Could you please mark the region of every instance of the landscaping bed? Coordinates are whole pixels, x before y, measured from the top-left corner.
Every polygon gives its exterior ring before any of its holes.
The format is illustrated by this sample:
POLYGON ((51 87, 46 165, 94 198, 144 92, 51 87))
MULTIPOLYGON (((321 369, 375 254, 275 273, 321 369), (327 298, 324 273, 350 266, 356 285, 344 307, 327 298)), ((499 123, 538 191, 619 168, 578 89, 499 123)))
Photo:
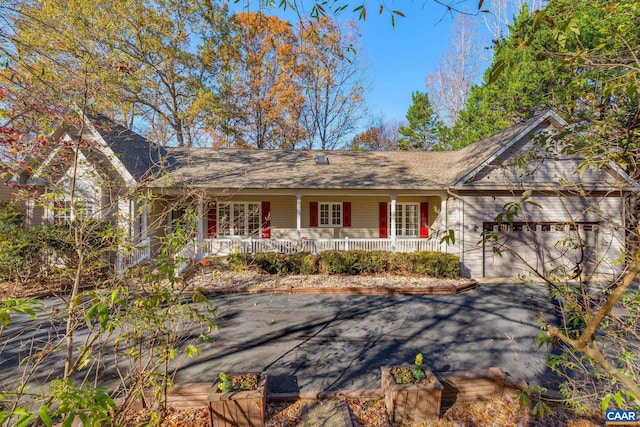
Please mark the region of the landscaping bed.
POLYGON ((264 274, 253 271, 245 271, 239 272, 226 270, 213 270, 206 268, 200 268, 188 278, 189 287, 193 289, 200 289, 206 293, 257 292, 275 292, 324 293, 334 292, 345 293, 387 293, 449 294, 471 289, 477 284, 474 280, 466 278, 449 279, 420 276, 408 276, 388 274, 368 275, 356 275, 350 276, 321 274, 315 275, 278 275, 264 274))
MULTIPOLYGON (((441 419, 420 424, 413 424, 409 427, 470 427, 491 425, 502 426, 551 427, 567 426, 572 427, 593 427, 602 425, 603 421, 601 414, 588 415, 578 414, 568 408, 558 405, 552 406, 553 414, 542 418, 534 414, 532 408, 528 406, 520 407, 517 398, 505 397, 489 401, 475 402, 458 402, 442 414, 441 419)), ((347 399, 352 422, 355 427, 391 427, 383 400, 347 399)), ((267 402, 267 412, 266 427, 303 427, 301 413, 303 400, 292 402, 267 402)), ((162 423, 162 427, 194 426, 208 426, 208 410, 200 409, 172 410, 162 423)), ((125 427, 134 427, 149 417, 148 412, 142 412, 130 417, 125 427)))

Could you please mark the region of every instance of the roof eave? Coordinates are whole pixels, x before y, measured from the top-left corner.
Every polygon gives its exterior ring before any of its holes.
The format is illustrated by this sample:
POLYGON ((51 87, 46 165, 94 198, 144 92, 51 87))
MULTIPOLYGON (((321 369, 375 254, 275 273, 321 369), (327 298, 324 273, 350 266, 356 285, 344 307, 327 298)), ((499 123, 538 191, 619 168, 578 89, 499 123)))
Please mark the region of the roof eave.
POLYGON ((516 135, 509 139, 506 144, 505 144, 488 157, 481 163, 455 182, 453 186, 454 188, 458 188, 458 186, 470 180, 478 174, 478 173, 525 136, 542 123, 548 119, 552 119, 560 126, 565 127, 569 124, 551 110, 548 110, 541 115, 528 126, 516 135))

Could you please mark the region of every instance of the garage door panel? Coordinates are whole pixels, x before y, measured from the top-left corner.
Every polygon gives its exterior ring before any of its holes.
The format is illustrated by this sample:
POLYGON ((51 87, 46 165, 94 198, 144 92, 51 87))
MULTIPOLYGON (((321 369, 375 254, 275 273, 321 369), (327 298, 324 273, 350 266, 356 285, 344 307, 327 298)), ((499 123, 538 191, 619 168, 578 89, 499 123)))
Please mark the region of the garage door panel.
POLYGON ((591 261, 595 250, 596 234, 596 229, 591 223, 585 224, 556 224, 540 223, 523 225, 516 223, 508 225, 488 223, 485 227, 485 231, 492 231, 495 238, 484 241, 484 277, 535 275, 535 270, 545 275, 555 272, 559 274, 573 274, 578 271, 584 274, 589 274, 593 269, 591 261))

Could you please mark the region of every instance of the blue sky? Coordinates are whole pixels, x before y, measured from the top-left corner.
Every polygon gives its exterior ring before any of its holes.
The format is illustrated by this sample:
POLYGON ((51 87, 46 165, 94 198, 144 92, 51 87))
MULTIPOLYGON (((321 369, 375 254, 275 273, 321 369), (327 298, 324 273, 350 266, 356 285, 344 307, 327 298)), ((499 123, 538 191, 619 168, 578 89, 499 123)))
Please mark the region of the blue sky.
MULTIPOLYGON (((362 46, 361 51, 366 57, 368 78, 370 83, 370 90, 366 97, 368 109, 368 118, 361 123, 361 128, 366 128, 379 118, 390 121, 403 120, 411 103, 411 92, 416 91, 426 91, 425 81, 428 74, 434 73, 443 54, 448 49, 451 27, 456 16, 455 12, 449 12, 446 7, 431 0, 392 0, 384 2, 388 7, 397 9, 404 13, 405 17, 396 17, 394 29, 388 10, 378 15, 378 2, 368 2, 367 20, 358 20, 358 14, 346 9, 333 18, 339 20, 354 20, 360 29, 362 46)), ((277 8, 271 8, 265 12, 293 21, 297 20, 297 15, 291 10, 284 12, 277 8)), ((473 10, 477 3, 463 0, 455 4, 459 7, 473 10)), ((242 4, 245 10, 261 9, 258 3, 247 2, 242 4)), ((483 17, 478 16, 478 31, 484 31, 483 17)), ((485 49, 483 43, 477 49, 485 49)), ((360 3, 352 1, 352 6, 360 3)))
POLYGON ((428 74, 435 72, 439 61, 449 44, 449 35, 454 16, 446 12, 445 8, 429 0, 424 6, 419 2, 410 2, 398 8, 405 14, 405 18, 396 18, 395 30, 391 24, 389 14, 379 15, 371 10, 366 21, 358 21, 362 36, 363 53, 367 56, 370 67, 369 74, 372 84, 367 100, 371 117, 382 117, 387 120, 404 119, 407 110, 411 103, 411 92, 416 91, 426 91, 425 79, 428 74))

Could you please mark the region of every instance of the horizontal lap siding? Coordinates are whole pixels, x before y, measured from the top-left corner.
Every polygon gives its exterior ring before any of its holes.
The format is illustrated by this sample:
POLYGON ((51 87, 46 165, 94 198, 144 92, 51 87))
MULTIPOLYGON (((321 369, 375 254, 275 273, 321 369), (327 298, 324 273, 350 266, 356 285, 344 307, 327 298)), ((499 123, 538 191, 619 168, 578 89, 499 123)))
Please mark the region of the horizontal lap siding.
POLYGON ((167 227, 167 216, 171 205, 166 201, 157 199, 151 203, 148 209, 148 235, 151 239, 151 253, 152 257, 157 256, 162 244, 162 238, 166 237, 167 227))
MULTIPOLYGON (((389 202, 389 197, 351 197, 347 196, 335 197, 328 196, 316 197, 310 197, 304 196, 302 199, 302 236, 311 239, 328 238, 342 238, 346 237, 355 238, 378 238, 379 231, 378 216, 378 208, 380 202, 389 202), (309 227, 310 207, 310 202, 318 202, 351 202, 351 213, 352 223, 351 227, 309 227)), ((295 208, 294 210, 293 230, 295 233, 295 208)))
POLYGON ((296 238, 296 196, 264 196, 262 200, 270 202, 271 214, 271 238, 286 239, 296 238))
MULTIPOLYGON (((301 210, 301 236, 309 239, 352 238, 379 238, 379 202, 385 202, 390 203, 390 198, 385 196, 370 197, 362 196, 303 196, 301 210), (350 202, 352 223, 350 227, 310 227, 310 202, 350 202)), ((269 201, 271 210, 271 238, 284 239, 297 239, 296 219, 296 196, 237 196, 217 199, 220 203, 237 201, 242 202, 250 202, 269 201)), ((397 203, 412 203, 429 202, 429 224, 439 224, 440 197, 398 197, 397 203)))
POLYGON ((2 182, 0 181, 0 203, 9 202, 9 201, 13 201, 15 198, 13 194, 17 190, 9 187, 2 182))

